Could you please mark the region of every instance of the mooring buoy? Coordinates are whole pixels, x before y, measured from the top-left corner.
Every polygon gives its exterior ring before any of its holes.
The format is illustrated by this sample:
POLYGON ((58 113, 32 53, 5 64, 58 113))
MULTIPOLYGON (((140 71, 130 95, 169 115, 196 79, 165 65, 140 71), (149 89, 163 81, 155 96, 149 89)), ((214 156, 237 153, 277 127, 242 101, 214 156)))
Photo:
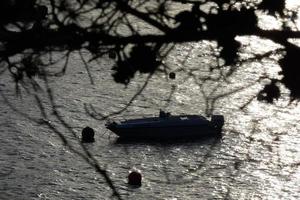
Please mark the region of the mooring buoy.
POLYGON ((90 143, 95 142, 95 141, 94 137, 95 133, 93 129, 87 126, 88 127, 85 127, 82 131, 82 136, 81 141, 84 143, 90 143))
POLYGON ((170 72, 169 75, 170 80, 171 79, 175 79, 176 77, 176 73, 174 72, 170 72))
POLYGON ((134 171, 130 171, 128 177, 128 184, 135 186, 141 186, 142 182, 142 176, 140 172, 136 170, 132 170, 134 171))

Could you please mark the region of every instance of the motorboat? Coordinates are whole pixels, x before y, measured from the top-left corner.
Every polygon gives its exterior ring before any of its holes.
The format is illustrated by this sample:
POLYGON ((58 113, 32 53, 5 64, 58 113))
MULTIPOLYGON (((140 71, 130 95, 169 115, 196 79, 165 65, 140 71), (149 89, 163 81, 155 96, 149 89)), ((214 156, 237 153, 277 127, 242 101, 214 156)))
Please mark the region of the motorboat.
POLYGON ((214 135, 221 135, 223 124, 224 126, 224 115, 212 115, 210 120, 200 115, 175 115, 173 116, 169 113, 162 111, 161 110, 158 117, 149 117, 133 119, 126 120, 120 121, 110 121, 106 123, 106 128, 113 132, 121 138, 140 139, 156 139, 179 138, 191 138, 214 135))

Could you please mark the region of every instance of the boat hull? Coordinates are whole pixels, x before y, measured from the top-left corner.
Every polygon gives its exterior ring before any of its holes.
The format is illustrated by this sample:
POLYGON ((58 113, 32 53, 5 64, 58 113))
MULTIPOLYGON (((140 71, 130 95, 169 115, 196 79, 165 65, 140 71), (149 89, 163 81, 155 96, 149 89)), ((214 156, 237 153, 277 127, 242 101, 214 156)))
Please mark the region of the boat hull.
POLYGON ((166 139, 173 138, 171 139, 186 138, 196 138, 206 136, 221 135, 221 130, 214 127, 210 125, 205 126, 201 125, 197 126, 193 125, 195 126, 185 126, 163 127, 118 127, 111 130, 112 131, 117 135, 122 138, 148 139, 166 139))

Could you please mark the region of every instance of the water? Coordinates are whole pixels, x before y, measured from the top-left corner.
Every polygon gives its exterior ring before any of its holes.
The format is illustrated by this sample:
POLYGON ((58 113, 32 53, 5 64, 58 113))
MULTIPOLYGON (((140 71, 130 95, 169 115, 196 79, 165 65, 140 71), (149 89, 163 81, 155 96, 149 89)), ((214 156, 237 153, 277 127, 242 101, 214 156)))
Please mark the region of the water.
MULTIPOLYGON (((300 166, 299 106, 295 103, 289 104, 288 92, 282 85, 283 96, 272 105, 257 101, 255 96, 263 87, 265 80, 260 78, 265 74, 275 77, 280 69, 274 62, 269 61, 248 63, 236 69, 225 68, 209 70, 216 62, 209 49, 216 44, 205 42, 177 44, 164 62, 171 67, 171 71, 177 71, 183 64, 185 71, 178 71, 175 80, 168 80, 164 73, 155 74, 144 89, 122 114, 111 117, 126 117, 139 115, 156 114, 159 108, 163 108, 175 114, 185 113, 204 114, 219 113, 225 116, 224 136, 220 139, 211 138, 201 141, 189 141, 164 144, 156 143, 137 143, 117 144, 115 135, 110 136, 104 126, 105 121, 92 118, 88 113, 93 113, 96 117, 116 112, 124 108, 146 81, 148 75, 137 75, 127 88, 114 83, 111 74, 112 63, 107 57, 89 65, 95 85, 90 84, 90 79, 78 55, 72 55, 66 75, 59 78, 50 78, 49 83, 54 93, 57 109, 78 137, 82 128, 88 125, 96 130, 96 143, 85 145, 97 159, 101 167, 107 170, 116 187, 124 199, 245 199, 300 199, 300 166), (142 188, 132 188, 126 184, 128 171, 133 168, 141 170, 143 177, 142 188), (206 77, 212 77, 216 80, 207 80, 206 77), (187 76, 190 71, 194 76, 187 76)), ((90 166, 64 145, 56 134, 46 126, 39 125, 33 121, 43 117, 33 95, 23 95, 21 99, 16 99, 14 85, 10 77, 7 73, 0 78, 0 124, 1 133, 0 144, 0 199, 64 199, 111 199, 112 192, 102 177, 90 166)), ((36 93, 46 109, 50 122, 64 135, 76 149, 81 149, 75 138, 51 113, 51 104, 46 94, 45 85, 42 80, 37 79, 43 89, 36 93)), ((262 52, 276 47, 276 45, 258 38, 239 38, 246 44, 252 44, 243 49, 243 56, 247 57, 251 51, 259 46, 262 52)))

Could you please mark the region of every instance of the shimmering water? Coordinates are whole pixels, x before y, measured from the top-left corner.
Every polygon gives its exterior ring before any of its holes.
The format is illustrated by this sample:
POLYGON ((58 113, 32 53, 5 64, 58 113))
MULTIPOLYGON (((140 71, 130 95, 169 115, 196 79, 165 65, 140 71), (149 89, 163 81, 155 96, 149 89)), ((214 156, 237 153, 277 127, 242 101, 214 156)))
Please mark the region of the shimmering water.
MULTIPOLYGON (((189 141, 163 144, 157 143, 132 143, 122 144, 116 143, 116 138, 105 130, 103 121, 92 118, 87 112, 109 114, 123 109, 144 84, 147 79, 147 75, 137 75, 127 88, 114 83, 111 74, 112 63, 107 57, 96 63, 91 63, 90 68, 95 85, 91 84, 87 73, 79 56, 74 54, 71 58, 69 67, 65 76, 48 80, 53 91, 58 110, 69 125, 79 137, 82 128, 88 125, 96 129, 96 143, 86 145, 98 160, 101 166, 107 170, 118 190, 124 199, 163 199, 167 200, 186 199, 300 199, 300 126, 298 122, 300 117, 299 106, 295 103, 289 104, 288 91, 281 86, 284 95, 272 105, 257 101, 255 97, 266 81, 260 77, 266 74, 276 77, 280 69, 274 61, 249 62, 237 68, 214 68, 216 61, 210 50, 216 44, 203 41, 198 43, 186 43, 176 45, 165 60, 165 64, 171 67, 170 71, 175 71, 184 65, 184 70, 178 70, 176 80, 169 80, 164 73, 155 74, 149 81, 142 93, 137 96, 124 112, 113 117, 130 117, 138 115, 156 114, 160 107, 175 114, 187 113, 202 114, 220 113, 225 116, 224 136, 220 139, 213 138, 202 141, 189 141), (141 170, 143 177, 143 185, 139 188, 131 188, 126 184, 128 171, 133 168, 141 170)), ((112 193, 103 178, 90 166, 64 146, 58 136, 51 130, 45 126, 38 125, 24 115, 39 119, 42 115, 33 94, 22 95, 22 99, 16 99, 14 85, 8 74, 1 77, 0 84, 0 124, 1 135, 0 142, 0 199, 110 199, 112 193)), ((80 148, 72 134, 51 115, 51 106, 47 97, 43 81, 39 79, 42 89, 37 93, 46 107, 46 111, 55 127, 66 136, 75 147, 80 148)), ((252 50, 265 51, 278 47, 273 43, 256 38, 239 38, 246 45, 241 54, 246 58, 252 50)))

